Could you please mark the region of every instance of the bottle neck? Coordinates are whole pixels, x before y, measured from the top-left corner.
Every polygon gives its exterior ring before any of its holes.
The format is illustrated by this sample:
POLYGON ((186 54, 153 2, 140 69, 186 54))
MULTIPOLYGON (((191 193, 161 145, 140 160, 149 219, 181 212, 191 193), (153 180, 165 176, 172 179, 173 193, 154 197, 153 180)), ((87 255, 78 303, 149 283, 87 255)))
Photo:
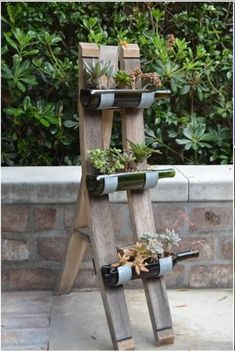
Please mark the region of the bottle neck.
POLYGON ((197 250, 188 250, 184 251, 177 253, 174 259, 173 260, 174 263, 178 262, 176 261, 181 261, 192 258, 200 256, 199 255, 199 251, 197 250))

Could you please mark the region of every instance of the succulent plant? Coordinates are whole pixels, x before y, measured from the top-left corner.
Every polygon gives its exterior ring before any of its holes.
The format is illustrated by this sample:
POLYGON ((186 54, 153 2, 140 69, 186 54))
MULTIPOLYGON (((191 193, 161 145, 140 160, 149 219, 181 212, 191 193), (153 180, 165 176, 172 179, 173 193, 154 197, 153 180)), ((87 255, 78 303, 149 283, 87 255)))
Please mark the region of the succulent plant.
POLYGON ((92 164, 94 168, 98 170, 103 174, 111 174, 116 173, 124 169, 124 165, 121 158, 122 154, 122 150, 115 148, 110 148, 105 150, 97 149, 90 150, 88 153, 88 157, 92 164))
POLYGON ((118 70, 114 76, 115 77, 113 77, 116 83, 119 88, 131 87, 132 79, 129 74, 129 73, 123 70, 118 70))
POLYGON ((166 245, 165 251, 171 252, 173 245, 174 245, 178 247, 178 242, 182 240, 180 239, 179 235, 175 232, 174 228, 173 230, 168 230, 170 229, 166 228, 166 232, 165 234, 161 234, 160 237, 165 241, 165 245, 166 245))
POLYGON ((128 140, 132 152, 135 159, 136 163, 141 163, 145 160, 149 158, 152 154, 153 153, 161 153, 158 151, 148 147, 148 146, 143 143, 139 144, 138 143, 134 143, 128 140))
POLYGON ((137 255, 132 263, 132 268, 133 266, 137 275, 140 275, 141 271, 146 272, 150 271, 146 268, 147 263, 145 262, 145 258, 141 256, 137 255))
POLYGON ((113 73, 113 67, 110 62, 105 63, 101 62, 95 62, 94 60, 90 63, 85 63, 85 74, 87 78, 87 82, 90 87, 99 88, 99 89, 106 88, 108 84, 108 80, 112 77, 113 73))
POLYGON ((148 73, 142 73, 141 77, 145 84, 146 85, 142 88, 145 89, 148 87, 152 87, 151 86, 159 88, 162 84, 159 75, 155 72, 150 72, 148 73))

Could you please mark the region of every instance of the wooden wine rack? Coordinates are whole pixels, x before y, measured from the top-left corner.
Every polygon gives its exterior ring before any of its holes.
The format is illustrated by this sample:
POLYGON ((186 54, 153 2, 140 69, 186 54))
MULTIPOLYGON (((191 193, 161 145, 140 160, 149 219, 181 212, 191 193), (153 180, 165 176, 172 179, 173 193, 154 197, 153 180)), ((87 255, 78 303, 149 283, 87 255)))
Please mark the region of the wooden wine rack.
MULTIPOLYGON (((108 148, 110 144, 113 116, 113 110, 101 110, 93 111, 84 109, 78 99, 80 122, 80 148, 82 168, 82 177, 73 219, 71 231, 64 258, 62 271, 59 278, 57 289, 57 294, 65 294, 70 293, 84 255, 89 245, 91 246, 103 302, 114 349, 119 350, 131 350, 135 349, 124 293, 123 286, 112 288, 105 287, 101 274, 101 266, 117 261, 117 255, 114 234, 111 217, 111 210, 108 195, 97 197, 90 195, 87 190, 85 180, 87 174, 92 174, 93 170, 87 158, 88 151, 97 148, 108 148)), ((158 346, 175 342, 170 311, 165 284, 164 277, 143 280, 143 284, 155 339, 158 346)), ((110 61, 114 68, 118 70, 118 60, 121 70, 132 71, 140 67, 140 54, 138 45, 128 43, 127 47, 121 46, 100 46, 88 43, 79 43, 79 85, 80 89, 84 88, 84 64, 96 60, 110 61)), ((149 189, 139 191, 135 190, 127 191, 129 209, 135 240, 138 240, 139 236, 146 232, 156 232, 149 189)), ((122 108, 122 131, 123 147, 128 148, 128 140, 137 143, 144 142, 144 132, 143 109, 129 108, 122 108)))

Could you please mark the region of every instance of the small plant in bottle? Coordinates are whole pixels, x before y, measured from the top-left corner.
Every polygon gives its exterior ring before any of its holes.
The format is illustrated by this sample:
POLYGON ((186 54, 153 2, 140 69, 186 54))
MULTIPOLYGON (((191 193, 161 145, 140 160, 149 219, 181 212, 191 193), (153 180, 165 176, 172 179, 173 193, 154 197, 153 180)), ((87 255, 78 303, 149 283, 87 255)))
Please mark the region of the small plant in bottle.
POLYGON ((88 88, 97 89, 105 89, 109 88, 109 83, 113 75, 113 67, 110 62, 105 63, 92 61, 91 63, 85 63, 85 74, 87 86, 88 88))
POLYGON ((148 169, 143 162, 150 157, 153 152, 159 152, 141 144, 136 144, 129 141, 130 148, 122 151, 121 149, 113 148, 109 148, 105 150, 100 149, 96 149, 88 151, 88 158, 95 170, 97 175, 87 175, 86 179, 88 191, 95 196, 123 190, 138 190, 156 187, 159 178, 173 177, 176 172, 172 169, 159 169, 161 170, 148 169))
POLYGON ((174 246, 178 247, 178 244, 181 240, 178 234, 173 230, 166 229, 166 233, 145 233, 140 237, 140 241, 136 242, 135 245, 118 249, 118 261, 114 263, 102 267, 102 273, 104 281, 107 286, 114 286, 122 284, 128 280, 140 278, 145 279, 162 276, 170 272, 176 263, 183 260, 199 256, 199 252, 194 249, 176 253, 172 251, 174 246))

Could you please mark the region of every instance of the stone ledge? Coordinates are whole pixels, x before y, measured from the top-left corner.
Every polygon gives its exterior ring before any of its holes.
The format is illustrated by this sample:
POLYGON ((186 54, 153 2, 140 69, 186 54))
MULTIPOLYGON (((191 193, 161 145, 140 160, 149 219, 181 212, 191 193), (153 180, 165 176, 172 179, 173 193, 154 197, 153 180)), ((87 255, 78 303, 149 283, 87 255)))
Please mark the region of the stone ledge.
MULTIPOLYGON (((81 178, 81 166, 57 166, 52 167, 2 167, 2 203, 72 203, 76 201, 77 193, 81 178)), ((176 166, 172 167, 176 170, 176 176, 172 178, 160 180, 158 186, 151 190, 152 202, 176 202, 199 201, 233 201, 233 165, 212 165, 210 166, 176 166)), ((118 192, 110 195, 111 202, 126 202, 126 196, 125 192, 118 192)), ((159 168, 165 168, 169 166, 159 166, 159 168)))

